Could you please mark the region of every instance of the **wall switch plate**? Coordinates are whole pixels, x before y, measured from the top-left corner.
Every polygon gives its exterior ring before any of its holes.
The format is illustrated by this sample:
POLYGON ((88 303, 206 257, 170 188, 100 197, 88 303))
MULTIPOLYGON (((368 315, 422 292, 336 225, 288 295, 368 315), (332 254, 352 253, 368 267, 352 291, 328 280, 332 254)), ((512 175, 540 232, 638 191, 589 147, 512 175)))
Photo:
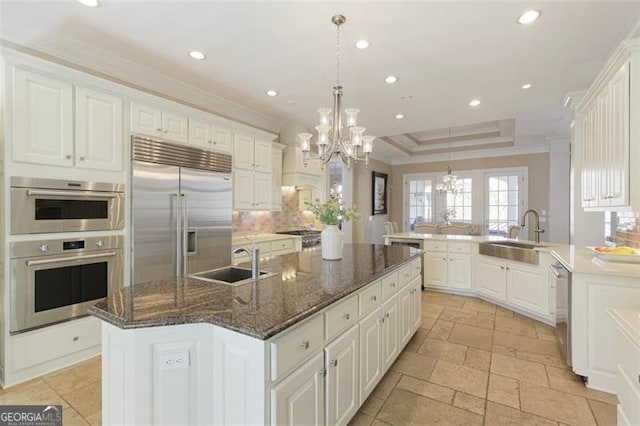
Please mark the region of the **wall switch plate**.
POLYGON ((163 370, 184 369, 189 367, 189 351, 180 351, 178 352, 173 352, 163 353, 160 357, 160 369, 163 370))

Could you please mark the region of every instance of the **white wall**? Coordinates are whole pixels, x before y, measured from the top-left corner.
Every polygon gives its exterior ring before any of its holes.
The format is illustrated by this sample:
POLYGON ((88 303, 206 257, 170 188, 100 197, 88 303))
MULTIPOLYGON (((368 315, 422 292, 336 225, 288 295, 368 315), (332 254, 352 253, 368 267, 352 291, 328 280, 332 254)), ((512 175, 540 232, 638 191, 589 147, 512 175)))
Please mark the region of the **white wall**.
POLYGON ((570 169, 571 164, 570 153, 570 137, 551 138, 549 140, 550 156, 549 173, 550 171, 549 184, 549 210, 547 213, 547 220, 546 227, 548 234, 548 241, 558 243, 569 244, 570 238, 570 169))

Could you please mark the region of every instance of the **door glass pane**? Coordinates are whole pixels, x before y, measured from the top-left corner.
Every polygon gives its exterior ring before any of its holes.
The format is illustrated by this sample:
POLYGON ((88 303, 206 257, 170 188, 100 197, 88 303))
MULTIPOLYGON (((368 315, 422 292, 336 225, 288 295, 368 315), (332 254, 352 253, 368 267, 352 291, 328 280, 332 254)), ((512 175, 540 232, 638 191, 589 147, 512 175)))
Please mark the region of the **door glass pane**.
POLYGON ((487 183, 488 216, 487 223, 490 234, 507 236, 508 227, 518 224, 520 198, 519 175, 507 175, 505 176, 489 176, 487 183))
POLYGON ((410 230, 413 231, 415 223, 428 222, 432 222, 432 181, 429 179, 416 179, 408 181, 409 195, 408 193, 409 215, 409 222, 410 230))
POLYGON ((447 193, 446 200, 446 205, 448 210, 452 210, 455 212, 455 216, 450 220, 458 222, 471 222, 472 220, 471 214, 472 208, 472 179, 470 178, 457 179, 459 187, 461 190, 456 194, 447 193))

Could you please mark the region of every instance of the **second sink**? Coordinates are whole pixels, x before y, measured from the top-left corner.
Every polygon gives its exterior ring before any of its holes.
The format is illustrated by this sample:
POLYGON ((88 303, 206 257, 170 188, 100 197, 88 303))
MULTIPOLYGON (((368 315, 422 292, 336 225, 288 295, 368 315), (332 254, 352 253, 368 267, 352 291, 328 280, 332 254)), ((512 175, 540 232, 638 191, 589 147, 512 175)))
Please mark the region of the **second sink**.
MULTIPOLYGON (((201 272, 190 275, 191 277, 206 281, 215 282, 234 285, 238 285, 251 280, 251 270, 249 269, 235 267, 231 266, 213 270, 201 272)), ((260 278, 264 278, 269 274, 266 272, 260 271, 260 278)))

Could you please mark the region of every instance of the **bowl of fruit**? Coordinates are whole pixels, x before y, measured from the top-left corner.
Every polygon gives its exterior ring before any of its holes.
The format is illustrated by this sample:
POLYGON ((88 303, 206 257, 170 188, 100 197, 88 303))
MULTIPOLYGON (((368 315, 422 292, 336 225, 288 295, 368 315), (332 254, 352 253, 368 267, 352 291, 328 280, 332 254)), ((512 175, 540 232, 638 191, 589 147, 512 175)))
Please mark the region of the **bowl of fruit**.
POLYGON ((610 261, 625 262, 640 263, 640 249, 635 249, 631 247, 625 246, 610 247, 606 246, 591 246, 587 248, 594 252, 596 256, 604 260, 610 261))

